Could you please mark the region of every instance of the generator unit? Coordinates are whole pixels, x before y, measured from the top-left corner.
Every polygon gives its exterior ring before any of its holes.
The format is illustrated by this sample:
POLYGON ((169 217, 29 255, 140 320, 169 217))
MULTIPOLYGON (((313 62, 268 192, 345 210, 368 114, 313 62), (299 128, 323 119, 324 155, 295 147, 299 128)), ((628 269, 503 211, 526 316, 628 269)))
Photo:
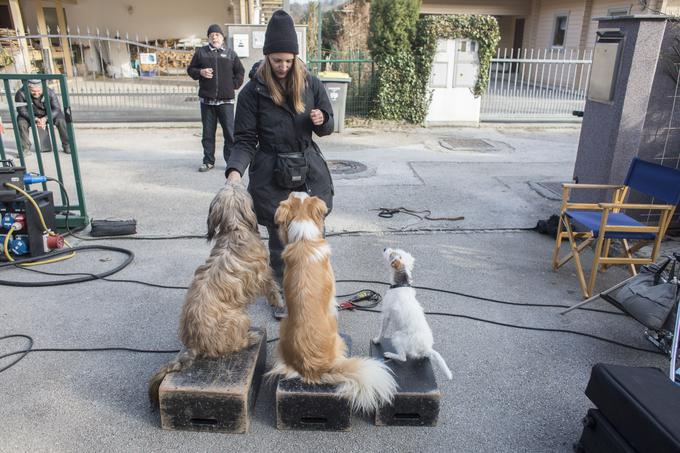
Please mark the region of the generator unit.
POLYGON ((24 167, 14 167, 12 160, 0 160, 0 248, 0 260, 7 261, 7 254, 13 260, 44 255, 52 250, 63 247, 64 243, 63 237, 53 232, 55 225, 55 212, 52 192, 46 191, 29 190, 28 185, 39 182, 43 182, 47 179, 39 176, 27 175, 24 167), (40 211, 40 215, 31 200, 32 199, 40 211), (16 187, 28 194, 22 194, 16 187))

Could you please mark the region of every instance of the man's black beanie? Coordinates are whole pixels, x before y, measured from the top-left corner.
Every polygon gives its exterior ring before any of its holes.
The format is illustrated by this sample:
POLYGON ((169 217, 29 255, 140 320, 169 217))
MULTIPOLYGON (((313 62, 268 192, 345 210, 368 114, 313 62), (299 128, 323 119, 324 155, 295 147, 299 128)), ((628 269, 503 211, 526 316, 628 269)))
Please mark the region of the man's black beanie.
POLYGON ((265 41, 262 52, 266 55, 273 53, 281 52, 299 54, 298 40, 293 20, 291 16, 282 10, 276 10, 273 14, 268 23, 265 35, 265 41))
POLYGON ((221 28, 218 24, 214 24, 210 25, 207 32, 207 36, 208 36, 212 33, 220 33, 223 37, 224 35, 224 34, 221 28))

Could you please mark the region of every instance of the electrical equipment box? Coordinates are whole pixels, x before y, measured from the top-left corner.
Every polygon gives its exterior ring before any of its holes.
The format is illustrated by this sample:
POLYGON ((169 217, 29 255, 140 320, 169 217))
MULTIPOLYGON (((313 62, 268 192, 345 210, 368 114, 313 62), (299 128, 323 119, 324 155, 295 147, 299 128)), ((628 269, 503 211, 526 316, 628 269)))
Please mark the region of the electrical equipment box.
MULTIPOLYGON (((14 198, 3 198, 0 202, 0 217, 3 221, 0 227, 0 237, 3 241, 0 247, 4 247, 5 236, 9 233, 11 225, 17 217, 23 218, 21 229, 13 232, 11 240, 20 241, 27 246, 8 251, 14 260, 21 255, 34 257, 43 255, 63 245, 63 239, 59 236, 50 237, 44 230, 40 217, 31 202, 24 196, 15 192, 14 198), (61 238, 61 245, 52 242, 61 238)), ((47 191, 30 191, 29 193, 39 208, 47 226, 51 230, 55 230, 55 212, 52 192, 47 191)), ((1 258, 5 259, 4 253, 0 253, 1 258)))
POLYGON ((609 103, 613 101, 614 97, 616 84, 618 77, 618 71, 621 51, 624 41, 624 34, 619 30, 608 30, 598 30, 593 56, 590 79, 588 89, 588 99, 597 102, 609 103))
POLYGON ((24 185, 25 167, 14 167, 11 161, 0 161, 0 259, 5 260, 8 254, 12 259, 41 256, 64 245, 62 236, 47 233, 41 219, 41 214, 48 229, 53 231, 55 227, 55 212, 53 194, 48 191, 31 191, 24 185), (6 185, 8 183, 28 193, 39 209, 40 213, 27 197, 13 188, 6 185))
POLYGON ((23 179, 25 174, 25 167, 15 167, 11 160, 0 160, 0 201, 6 198, 13 199, 17 192, 13 189, 5 186, 5 183, 10 183, 24 190, 24 183, 23 179))

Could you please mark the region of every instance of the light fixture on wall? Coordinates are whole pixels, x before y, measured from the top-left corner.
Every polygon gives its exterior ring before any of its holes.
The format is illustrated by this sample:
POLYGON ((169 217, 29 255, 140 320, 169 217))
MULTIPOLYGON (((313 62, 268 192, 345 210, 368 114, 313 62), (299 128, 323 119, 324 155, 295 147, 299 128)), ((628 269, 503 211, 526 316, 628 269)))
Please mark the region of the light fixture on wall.
POLYGON ((134 11, 134 9, 132 5, 128 5, 127 8, 127 10, 128 14, 132 15, 134 11))

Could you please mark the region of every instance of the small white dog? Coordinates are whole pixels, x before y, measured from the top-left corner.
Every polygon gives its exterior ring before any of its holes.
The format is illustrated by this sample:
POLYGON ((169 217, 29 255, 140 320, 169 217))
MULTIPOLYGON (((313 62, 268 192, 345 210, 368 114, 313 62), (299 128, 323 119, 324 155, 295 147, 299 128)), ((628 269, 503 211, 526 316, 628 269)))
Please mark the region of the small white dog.
POLYGON ((424 310, 416 298, 415 289, 411 286, 412 278, 411 274, 415 259, 408 253, 399 249, 384 248, 383 254, 392 271, 392 284, 384 296, 381 329, 379 335, 371 341, 376 344, 380 344, 390 324, 394 325, 394 332, 391 341, 397 353, 385 352, 384 357, 390 359, 405 361, 409 358, 415 359, 428 358, 436 362, 450 381, 452 378, 452 374, 446 363, 439 353, 433 349, 433 334, 426 320, 424 310))

